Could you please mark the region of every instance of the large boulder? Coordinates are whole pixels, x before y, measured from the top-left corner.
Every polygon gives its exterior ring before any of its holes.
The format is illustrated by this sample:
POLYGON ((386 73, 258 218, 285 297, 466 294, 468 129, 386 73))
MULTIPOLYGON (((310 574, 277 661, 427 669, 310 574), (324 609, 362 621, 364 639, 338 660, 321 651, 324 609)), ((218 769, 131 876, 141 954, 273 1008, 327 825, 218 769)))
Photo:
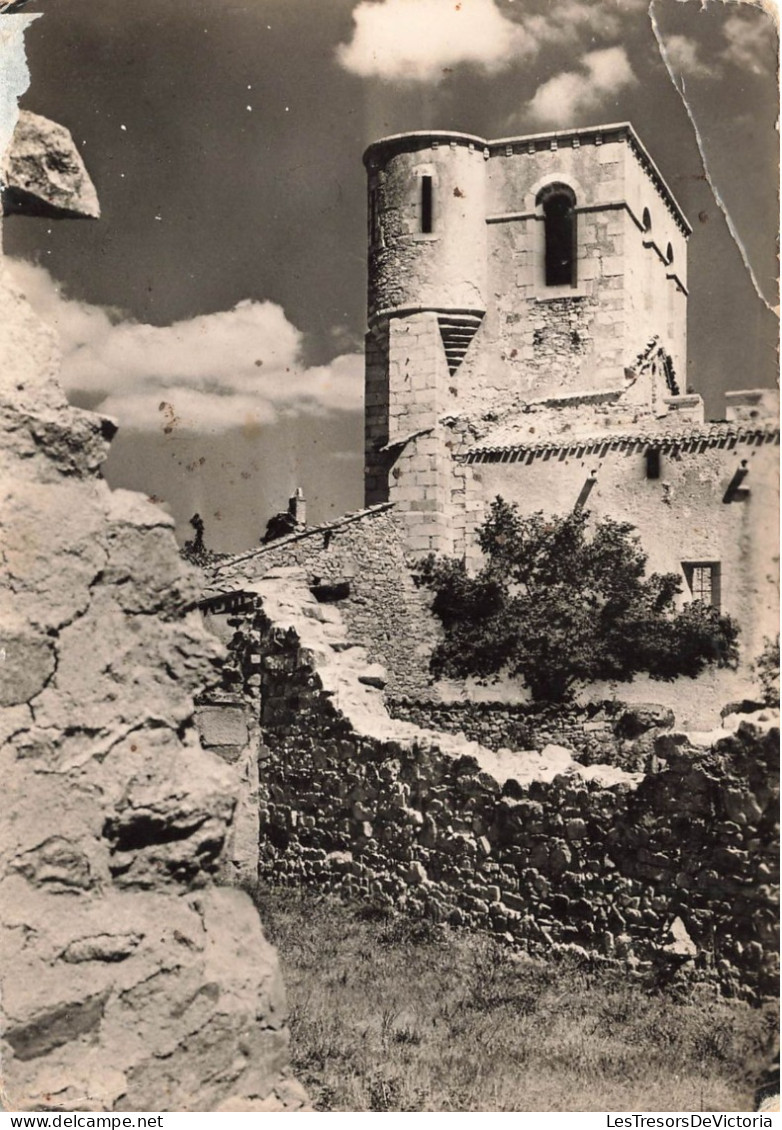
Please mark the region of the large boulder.
POLYGON ((651 703, 635 703, 627 706, 616 721, 616 731, 619 736, 629 739, 633 739, 653 729, 666 729, 674 726, 675 718, 673 711, 668 707, 651 703))
MULTIPOLYGON (((292 1110, 306 1105, 306 1096, 288 1074, 288 1031, 276 953, 264 938, 256 910, 245 893, 218 886, 239 788, 232 766, 201 746, 194 723, 193 695, 214 680, 220 646, 191 611, 197 592, 196 576, 181 562, 168 516, 141 496, 111 491, 98 472, 114 428, 111 422, 69 406, 57 382, 57 343, 7 276, 0 259, 0 420, 5 430, 0 457, 0 519, 5 583, 0 592, 0 616, 5 632, 0 664, 0 758, 4 788, 0 857, 0 1021, 4 1108, 20 1110, 292 1110)), ((9 186, 26 209, 98 214, 91 185, 62 128, 26 114, 9 159, 9 186)), ((4 47, 20 41, 0 33, 0 66, 4 47)))
POLYGON ((97 193, 70 133, 66 128, 38 114, 22 110, 0 171, 4 214, 17 212, 54 218, 97 218, 100 214, 97 193))

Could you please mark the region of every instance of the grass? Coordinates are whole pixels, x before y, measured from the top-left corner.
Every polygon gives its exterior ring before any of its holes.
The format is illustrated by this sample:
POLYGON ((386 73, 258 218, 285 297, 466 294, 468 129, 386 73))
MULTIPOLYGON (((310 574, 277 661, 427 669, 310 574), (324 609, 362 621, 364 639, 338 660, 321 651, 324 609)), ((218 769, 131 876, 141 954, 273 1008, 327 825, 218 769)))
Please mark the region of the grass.
POLYGON ((775 1012, 717 998, 710 989, 690 995, 654 992, 613 969, 592 969, 588 962, 569 959, 550 964, 526 959, 489 937, 468 934, 384 914, 370 907, 351 907, 313 892, 259 888, 254 894, 268 935, 278 948, 289 998, 293 1069, 320 1111, 470 1112, 555 1111, 751 1111, 753 1089, 768 1062, 777 1020, 775 1012))

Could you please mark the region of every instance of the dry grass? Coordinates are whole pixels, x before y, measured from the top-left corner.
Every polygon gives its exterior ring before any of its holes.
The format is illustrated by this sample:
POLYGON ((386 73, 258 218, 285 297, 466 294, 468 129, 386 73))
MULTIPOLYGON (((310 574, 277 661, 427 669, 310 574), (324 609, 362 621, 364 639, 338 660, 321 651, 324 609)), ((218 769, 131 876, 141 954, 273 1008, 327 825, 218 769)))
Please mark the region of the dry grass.
POLYGON ((549 964, 522 959, 491 939, 372 913, 371 908, 352 908, 313 894, 278 889, 255 892, 267 931, 279 949, 291 1011, 292 1053, 295 1071, 320 1111, 750 1111, 754 1086, 767 1063, 776 1020, 773 1009, 761 1010, 701 992, 697 1000, 631 983, 618 971, 597 970, 575 959, 549 964))

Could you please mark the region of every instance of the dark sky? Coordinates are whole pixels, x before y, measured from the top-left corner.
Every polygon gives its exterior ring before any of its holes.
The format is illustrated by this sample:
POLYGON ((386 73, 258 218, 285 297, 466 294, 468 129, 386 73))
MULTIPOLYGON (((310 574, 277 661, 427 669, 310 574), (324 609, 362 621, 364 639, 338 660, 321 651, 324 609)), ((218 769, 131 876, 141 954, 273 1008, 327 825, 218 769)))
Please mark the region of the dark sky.
POLYGON ((71 128, 103 204, 101 221, 56 223, 15 217, 6 224, 6 251, 27 263, 20 268, 29 296, 63 333, 65 380, 75 400, 111 412, 122 425, 106 470, 111 481, 166 499, 186 535, 188 517, 198 508, 207 521, 207 541, 216 548, 238 550, 254 544, 267 519, 301 482, 315 521, 361 506, 361 348, 365 319, 365 220, 363 147, 381 134, 425 128, 456 129, 489 137, 631 119, 690 219, 690 384, 705 395, 710 415, 721 415, 723 390, 775 383, 776 320, 763 301, 776 303, 776 42, 772 21, 760 8, 715 0, 656 0, 651 11, 696 123, 713 180, 727 207, 763 296, 759 297, 706 178, 691 121, 661 58, 646 0, 225 0, 40 0, 28 9, 45 13, 26 34, 32 82, 22 104, 71 128))

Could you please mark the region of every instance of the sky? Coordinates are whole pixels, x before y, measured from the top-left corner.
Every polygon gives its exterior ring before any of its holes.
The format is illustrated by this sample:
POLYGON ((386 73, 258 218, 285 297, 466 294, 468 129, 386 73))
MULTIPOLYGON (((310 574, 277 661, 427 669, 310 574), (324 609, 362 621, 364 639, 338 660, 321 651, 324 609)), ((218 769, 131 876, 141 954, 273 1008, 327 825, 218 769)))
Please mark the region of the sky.
POLYGON ((69 127, 98 190, 103 215, 98 221, 53 221, 14 216, 5 223, 5 248, 30 300, 60 334, 64 355, 62 376, 72 402, 112 415, 121 426, 105 469, 110 484, 143 491, 171 510, 184 540, 194 511, 203 515, 209 547, 230 553, 252 547, 298 484, 305 490, 310 521, 325 521, 362 505, 363 338, 366 315, 366 209, 362 150, 380 135, 419 129, 458 130, 490 138, 630 119, 691 221, 688 385, 704 395, 710 417, 722 417, 725 389, 771 385, 776 379, 777 109, 775 24, 767 9, 723 0, 407 0, 36 0, 24 10, 43 13, 26 34, 32 85, 20 104, 69 127))

